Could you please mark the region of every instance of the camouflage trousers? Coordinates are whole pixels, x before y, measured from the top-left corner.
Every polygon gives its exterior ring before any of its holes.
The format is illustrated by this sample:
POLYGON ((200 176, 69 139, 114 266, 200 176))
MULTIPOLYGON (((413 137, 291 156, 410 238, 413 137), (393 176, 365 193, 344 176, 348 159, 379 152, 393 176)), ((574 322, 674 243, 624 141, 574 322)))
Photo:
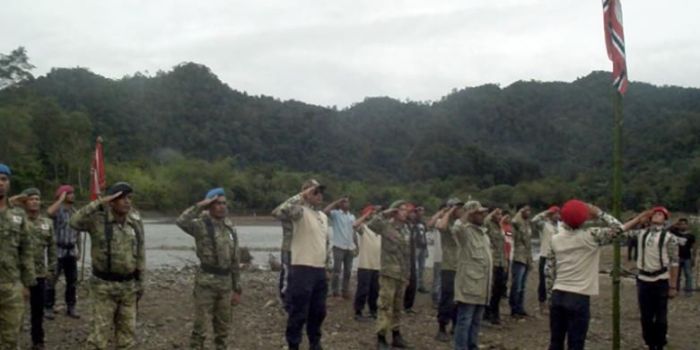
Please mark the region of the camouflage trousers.
POLYGON ((399 330, 401 313, 403 308, 404 294, 407 283, 402 280, 380 275, 379 282, 380 287, 379 294, 378 309, 377 332, 380 335, 388 336, 392 331, 399 330))
POLYGON ((232 308, 231 304, 232 282, 230 276, 219 276, 201 272, 197 273, 193 295, 194 303, 194 322, 190 340, 190 348, 199 350, 204 349, 204 345, 206 337, 206 326, 209 316, 211 316, 214 334, 214 342, 216 350, 223 350, 228 349, 228 337, 232 319, 232 308))
POLYGON ((23 288, 22 283, 0 283, 0 350, 16 350, 18 347, 18 341, 24 313, 25 306, 22 294, 23 288))
POLYGON ((90 333, 87 342, 87 349, 106 349, 109 341, 114 333, 116 349, 134 349, 136 344, 135 339, 136 313, 136 295, 137 289, 134 281, 124 282, 118 282, 106 281, 93 277, 90 282, 90 290, 92 319, 90 333), (111 331, 114 326, 114 332, 111 331))

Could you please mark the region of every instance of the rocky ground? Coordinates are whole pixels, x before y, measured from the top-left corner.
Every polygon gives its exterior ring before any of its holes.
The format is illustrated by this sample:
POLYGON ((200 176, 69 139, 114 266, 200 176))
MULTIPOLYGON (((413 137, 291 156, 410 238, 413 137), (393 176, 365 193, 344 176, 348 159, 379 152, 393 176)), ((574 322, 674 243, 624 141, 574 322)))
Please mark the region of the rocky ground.
MULTIPOLYGON (((147 293, 140 305, 138 327, 139 349, 186 349, 188 338, 192 325, 192 311, 191 294, 194 270, 191 266, 181 269, 165 268, 150 272, 147 293)), ((234 309, 231 349, 284 349, 285 314, 276 303, 276 273, 268 271, 248 271, 243 274, 244 293, 242 303, 234 309)), ((536 289, 537 277, 535 273, 530 273, 526 295, 527 309, 533 316, 522 320, 510 319, 506 301, 501 305, 505 323, 499 327, 487 326, 482 327, 481 344, 483 349, 546 349, 549 335, 548 319, 537 313, 536 289)), ((373 349, 375 340, 373 323, 359 323, 352 319, 352 301, 328 299, 328 316, 324 324, 323 348, 332 350, 373 349)), ((700 292, 690 298, 681 296, 671 302, 669 307, 670 329, 669 333, 670 349, 700 349, 700 292)), ((78 349, 86 338, 89 326, 89 297, 85 289, 81 288, 79 310, 84 317, 80 320, 73 320, 59 314, 56 319, 45 322, 47 349, 78 349)), ((418 294, 416 314, 404 316, 403 332, 416 349, 452 349, 449 344, 439 343, 433 339, 436 331, 435 311, 427 294, 418 294)), ((611 317, 611 283, 607 275, 601 274, 601 295, 592 300, 592 315, 587 345, 587 349, 610 349, 612 336, 611 317)), ((628 277, 622 283, 622 349, 643 349, 634 281, 628 277)), ((26 330, 22 345, 28 348, 29 336, 26 330)), ((610 261, 609 254, 605 254, 604 261, 610 261)))

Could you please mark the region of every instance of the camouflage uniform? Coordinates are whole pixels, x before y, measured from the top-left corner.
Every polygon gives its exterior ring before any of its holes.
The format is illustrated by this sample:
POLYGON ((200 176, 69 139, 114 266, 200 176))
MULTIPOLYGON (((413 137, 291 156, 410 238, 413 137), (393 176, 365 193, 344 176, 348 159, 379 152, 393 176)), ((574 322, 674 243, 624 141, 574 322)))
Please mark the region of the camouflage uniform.
POLYGON ((281 266, 279 280, 279 293, 280 299, 285 310, 288 309, 286 293, 288 288, 288 283, 291 260, 291 244, 293 236, 293 222, 288 220, 281 220, 281 223, 283 235, 280 257, 281 266))
POLYGON ((93 277, 90 281, 90 292, 92 300, 91 310, 93 318, 87 344, 88 349, 106 349, 112 333, 111 327, 114 322, 116 337, 116 345, 118 349, 135 349, 135 334, 137 299, 143 291, 145 264, 144 229, 140 215, 134 208, 128 213, 124 224, 118 223, 110 208, 96 200, 79 210, 70 218, 70 226, 76 230, 89 232, 91 240, 91 256, 93 277))
POLYGON ((34 255, 34 261, 36 277, 36 285, 32 287, 30 291, 31 319, 32 329, 31 327, 32 343, 38 345, 44 343, 44 335, 43 322, 47 279, 54 279, 57 263, 57 256, 53 228, 53 221, 46 217, 40 215, 35 218, 28 217, 28 226, 30 233, 34 255))
POLYGON ((45 216, 40 216, 34 219, 28 218, 28 226, 30 233, 34 255, 35 274, 36 278, 50 278, 55 275, 57 260, 56 246, 53 231, 53 221, 45 216))
POLYGON ((24 212, 16 208, 8 208, 0 212, 0 350, 10 349, 15 350, 18 346, 18 339, 24 311, 23 289, 32 286, 35 282, 35 275, 33 259, 33 252, 26 219, 24 212))
POLYGON ((204 349, 207 315, 211 313, 213 317, 214 339, 216 349, 228 349, 228 334, 231 323, 232 310, 231 299, 232 291, 239 294, 241 290, 239 283, 239 247, 236 229, 230 219, 218 220, 214 219, 199 206, 193 206, 184 211, 177 220, 177 226, 194 238, 196 243, 196 252, 201 264, 196 274, 194 291, 195 317, 190 342, 190 349, 204 349))
POLYGON ((369 229, 382 236, 381 247, 380 288, 379 294, 377 330, 378 335, 387 336, 390 332, 400 330, 400 318, 403 306, 404 292, 410 276, 410 230, 406 224, 392 219, 386 219, 379 214, 373 217, 366 225, 369 229))

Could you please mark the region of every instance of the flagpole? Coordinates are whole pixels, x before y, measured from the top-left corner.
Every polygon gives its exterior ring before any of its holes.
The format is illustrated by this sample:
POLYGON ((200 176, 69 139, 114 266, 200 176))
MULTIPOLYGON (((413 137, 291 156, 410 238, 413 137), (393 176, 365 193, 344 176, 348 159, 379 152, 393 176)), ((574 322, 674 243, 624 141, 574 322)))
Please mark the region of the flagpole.
MULTIPOLYGON (((614 126, 613 131, 613 186, 612 207, 613 215, 619 219, 621 214, 622 200, 622 139, 623 111, 622 98, 621 94, 617 89, 613 89, 614 126)), ((612 277, 613 287, 613 344, 612 348, 615 350, 620 350, 620 275, 621 265, 620 238, 614 240, 614 260, 612 277)))

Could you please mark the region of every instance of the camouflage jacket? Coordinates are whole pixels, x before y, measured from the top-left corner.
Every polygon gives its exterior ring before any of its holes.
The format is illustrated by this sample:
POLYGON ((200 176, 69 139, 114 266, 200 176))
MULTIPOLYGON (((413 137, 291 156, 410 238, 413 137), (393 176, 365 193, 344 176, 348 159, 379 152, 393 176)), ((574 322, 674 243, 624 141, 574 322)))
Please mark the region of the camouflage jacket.
POLYGON ((293 224, 291 221, 287 220, 282 220, 281 222, 282 230, 283 234, 282 241, 281 251, 288 252, 292 251, 291 250, 291 243, 293 235, 293 224))
POLYGON ((0 212, 0 283, 15 283, 20 282, 27 288, 35 284, 35 273, 33 259, 33 251, 25 214, 21 209, 13 208, 8 208, 0 212))
POLYGON ((57 251, 54 237, 53 226, 53 221, 46 217, 40 216, 34 219, 28 218, 28 227, 30 231, 30 236, 32 240, 32 245, 34 256, 35 273, 37 278, 46 277, 51 277, 55 274, 57 262, 57 251))
POLYGON ((195 239, 196 247, 196 253, 199 259, 203 269, 210 268, 226 271, 230 271, 232 289, 239 294, 242 291, 239 283, 240 271, 240 259, 238 238, 236 229, 230 219, 218 220, 214 219, 201 207, 195 205, 184 211, 177 220, 176 223, 184 232, 190 235, 195 239), (211 225, 209 229, 207 225, 211 225))
POLYGON ((411 252, 410 247, 411 232, 407 224, 390 219, 386 219, 380 214, 373 216, 367 224, 368 228, 382 237, 381 244, 381 260, 380 275, 404 281, 408 281, 410 276, 411 252))
POLYGON ((139 288, 143 289, 143 284, 146 264, 143 223, 139 213, 134 208, 127 214, 126 221, 122 224, 118 223, 111 210, 96 200, 77 211, 70 219, 70 225, 73 229, 86 232, 90 235, 91 243, 91 263, 93 271, 98 271, 102 273, 125 275, 134 274, 139 288), (108 226, 113 231, 109 234, 108 226))
POLYGON ((447 229, 443 230, 439 230, 440 234, 441 243, 442 251, 442 259, 441 270, 456 271, 457 263, 457 245, 453 235, 452 229, 459 220, 450 220, 447 229))
POLYGON ((485 218, 483 228, 486 232, 489 237, 490 243, 491 253, 494 267, 506 267, 505 254, 505 238, 499 223, 493 221, 491 214, 485 218))
POLYGON ((532 229, 531 222, 523 218, 518 213, 512 221, 514 245, 513 256, 513 261, 521 263, 529 266, 532 262, 532 247, 531 243, 532 235, 532 229))

